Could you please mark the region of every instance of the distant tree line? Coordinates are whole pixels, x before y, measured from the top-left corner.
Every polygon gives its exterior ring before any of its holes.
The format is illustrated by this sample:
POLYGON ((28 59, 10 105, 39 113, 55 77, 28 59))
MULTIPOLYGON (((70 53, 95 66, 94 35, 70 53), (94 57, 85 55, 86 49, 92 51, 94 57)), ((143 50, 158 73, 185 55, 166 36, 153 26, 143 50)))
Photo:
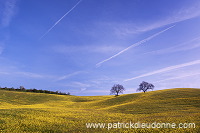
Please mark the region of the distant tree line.
POLYGON ((26 89, 22 86, 18 87, 20 88, 13 88, 15 87, 10 88, 4 87, 5 88, 0 87, 0 90, 2 90, 15 91, 28 92, 43 93, 51 94, 66 95, 70 95, 69 91, 68 93, 57 91, 42 90, 42 89, 39 90, 34 88, 32 89, 26 89))
MULTIPOLYGON (((144 81, 139 85, 139 89, 138 87, 137 91, 143 91, 145 94, 146 91, 151 89, 152 90, 153 90, 155 86, 152 84, 144 81)), ((124 93, 122 92, 126 90, 125 89, 122 85, 118 84, 116 84, 111 88, 110 93, 110 94, 114 94, 116 96, 120 95, 118 94, 120 93, 124 93)))

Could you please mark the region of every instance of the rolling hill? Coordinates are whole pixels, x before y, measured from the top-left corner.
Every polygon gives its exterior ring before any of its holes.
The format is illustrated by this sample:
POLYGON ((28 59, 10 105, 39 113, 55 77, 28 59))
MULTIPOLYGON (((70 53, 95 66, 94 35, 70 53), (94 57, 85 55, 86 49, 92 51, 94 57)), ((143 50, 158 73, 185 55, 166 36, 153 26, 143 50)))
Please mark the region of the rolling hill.
POLYGON ((200 132, 200 89, 184 88, 178 88, 174 89, 170 89, 154 91, 144 93, 126 94, 115 97, 116 96, 82 96, 60 95, 25 92, 20 92, 0 90, 0 132, 12 132, 16 133, 31 132, 72 132, 76 133, 81 132, 85 133, 86 132, 174 132, 193 132, 195 133, 200 132), (108 127, 102 128, 87 128, 86 123, 119 123, 127 123, 131 122, 135 123, 139 122, 144 123, 155 123, 195 123, 195 128, 121 128, 117 128, 113 127, 108 130, 108 127))

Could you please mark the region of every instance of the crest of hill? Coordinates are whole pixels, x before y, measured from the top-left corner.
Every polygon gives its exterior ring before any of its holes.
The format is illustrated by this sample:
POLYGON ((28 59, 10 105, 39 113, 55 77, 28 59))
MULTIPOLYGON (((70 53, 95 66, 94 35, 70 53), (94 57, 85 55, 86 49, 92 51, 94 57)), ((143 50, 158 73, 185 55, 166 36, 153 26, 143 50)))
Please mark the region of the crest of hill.
POLYGON ((166 110, 163 108, 173 108, 177 105, 183 107, 188 106, 199 107, 200 99, 200 89, 186 88, 178 88, 174 89, 169 89, 153 91, 145 93, 124 94, 116 97, 111 95, 107 96, 80 96, 62 95, 44 94, 25 92, 19 92, 0 90, 0 94, 1 104, 13 106, 28 105, 32 105, 41 104, 54 107, 59 106, 77 108, 90 108, 107 110, 111 110, 119 112, 124 112, 123 109, 127 113, 134 113, 135 111, 139 112, 138 111, 136 107, 140 108, 142 110, 141 113, 146 110, 150 109, 159 110, 166 110))

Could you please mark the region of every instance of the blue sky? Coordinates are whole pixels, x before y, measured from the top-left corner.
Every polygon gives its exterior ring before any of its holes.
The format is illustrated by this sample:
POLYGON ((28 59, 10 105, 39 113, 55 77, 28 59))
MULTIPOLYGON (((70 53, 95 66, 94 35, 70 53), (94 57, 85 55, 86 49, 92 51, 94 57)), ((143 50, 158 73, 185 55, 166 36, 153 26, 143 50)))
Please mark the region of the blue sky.
POLYGON ((56 91, 69 92, 74 95, 108 95, 111 88, 114 84, 122 84, 126 90, 124 93, 135 93, 138 86, 143 80, 154 84, 156 90, 180 87, 191 87, 200 88, 200 13, 200 0, 125 0, 61 0, 57 1, 53 0, 42 0, 38 1, 32 0, 27 1, 23 0, 0 0, 0 87, 18 87, 22 85, 26 88, 31 88, 44 89, 56 91))

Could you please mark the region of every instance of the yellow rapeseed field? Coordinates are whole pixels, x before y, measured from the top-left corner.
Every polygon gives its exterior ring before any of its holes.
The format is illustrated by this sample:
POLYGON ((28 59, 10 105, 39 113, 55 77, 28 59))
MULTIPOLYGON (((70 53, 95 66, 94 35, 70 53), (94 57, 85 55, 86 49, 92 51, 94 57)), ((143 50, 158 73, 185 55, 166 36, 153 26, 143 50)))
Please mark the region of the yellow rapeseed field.
POLYGON ((132 132, 147 133, 151 132, 156 133, 183 133, 181 132, 190 133, 196 133, 200 132, 200 89, 182 88, 178 88, 176 89, 170 89, 154 91, 144 93, 126 94, 115 97, 116 96, 75 96, 65 95, 45 94, 26 92, 20 92, 0 90, 0 132, 11 133, 31 133, 35 132, 40 133, 90 133, 103 132, 101 133, 112 132, 122 132, 127 133, 132 132), (136 123, 138 122, 143 123, 177 123, 175 124, 184 123, 195 123, 195 128, 132 128, 114 127, 114 123, 131 123, 129 122, 136 123), (113 127, 108 129, 108 127, 102 128, 87 128, 85 123, 103 123, 112 125, 113 127))

